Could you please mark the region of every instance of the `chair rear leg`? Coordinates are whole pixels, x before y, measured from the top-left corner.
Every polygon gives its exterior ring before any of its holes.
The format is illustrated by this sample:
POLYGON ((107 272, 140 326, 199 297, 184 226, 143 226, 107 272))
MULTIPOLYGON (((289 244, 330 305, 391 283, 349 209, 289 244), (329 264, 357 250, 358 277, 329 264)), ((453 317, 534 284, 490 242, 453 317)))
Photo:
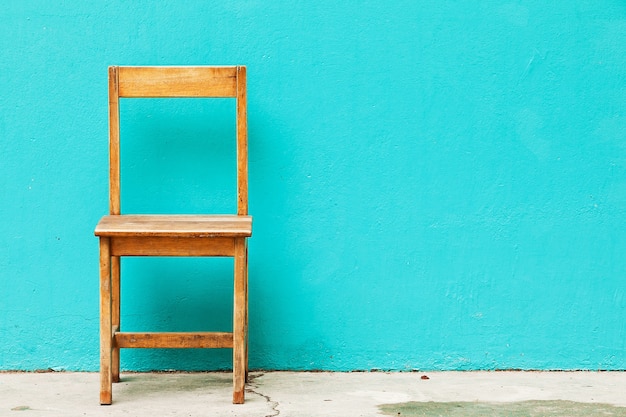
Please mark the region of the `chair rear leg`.
MULTIPOLYGON (((121 259, 117 256, 113 256, 111 259, 111 280, 112 302, 112 327, 117 331, 121 331, 120 314, 121 290, 120 272, 121 264, 120 266, 121 259)), ((118 346, 113 345, 112 350, 112 363, 111 368, 112 378, 112 382, 116 383, 120 381, 120 350, 118 346)))
POLYGON ((244 304, 245 310, 245 325, 244 329, 245 335, 245 343, 244 347, 245 349, 245 382, 248 383, 249 381, 248 370, 249 372, 249 364, 248 359, 249 355, 249 342, 248 327, 249 309, 248 296, 249 292, 248 287, 248 250, 247 241, 246 239, 245 252, 245 269, 244 267, 245 275, 244 281, 245 285, 245 300, 244 304))

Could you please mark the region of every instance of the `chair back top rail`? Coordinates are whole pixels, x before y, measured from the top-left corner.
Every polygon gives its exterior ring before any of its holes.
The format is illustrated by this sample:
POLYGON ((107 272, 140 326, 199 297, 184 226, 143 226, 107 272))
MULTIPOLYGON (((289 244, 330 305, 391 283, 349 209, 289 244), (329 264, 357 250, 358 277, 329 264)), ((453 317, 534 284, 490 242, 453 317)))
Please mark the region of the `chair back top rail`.
POLYGON ((154 98, 161 97, 230 97, 235 98, 237 94, 237 67, 118 67, 119 97, 135 98, 146 97, 154 98))

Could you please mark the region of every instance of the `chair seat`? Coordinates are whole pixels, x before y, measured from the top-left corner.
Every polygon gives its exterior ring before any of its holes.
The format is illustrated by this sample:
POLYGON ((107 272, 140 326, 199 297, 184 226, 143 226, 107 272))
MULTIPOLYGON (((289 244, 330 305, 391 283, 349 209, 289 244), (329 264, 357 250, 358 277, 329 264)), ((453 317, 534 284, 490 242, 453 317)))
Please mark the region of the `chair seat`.
POLYGON ((108 215, 101 218, 95 229, 95 236, 114 237, 195 237, 199 238, 222 237, 249 237, 252 233, 252 217, 245 215, 108 215))

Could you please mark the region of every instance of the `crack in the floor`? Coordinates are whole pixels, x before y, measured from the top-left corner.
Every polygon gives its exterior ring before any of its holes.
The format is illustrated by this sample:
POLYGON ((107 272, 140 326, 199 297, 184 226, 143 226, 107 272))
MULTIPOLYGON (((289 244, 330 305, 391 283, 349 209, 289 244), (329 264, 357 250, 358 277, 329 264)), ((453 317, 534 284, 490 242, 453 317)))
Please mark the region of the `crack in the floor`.
POLYGON ((271 399, 271 397, 258 391, 259 387, 258 385, 252 385, 255 380, 265 375, 265 373, 262 373, 254 375, 249 375, 248 380, 249 385, 250 383, 250 388, 245 389, 248 392, 257 395, 265 399, 268 404, 270 404, 272 412, 275 414, 268 414, 264 417, 275 417, 280 414, 280 410, 278 410, 279 402, 271 399))

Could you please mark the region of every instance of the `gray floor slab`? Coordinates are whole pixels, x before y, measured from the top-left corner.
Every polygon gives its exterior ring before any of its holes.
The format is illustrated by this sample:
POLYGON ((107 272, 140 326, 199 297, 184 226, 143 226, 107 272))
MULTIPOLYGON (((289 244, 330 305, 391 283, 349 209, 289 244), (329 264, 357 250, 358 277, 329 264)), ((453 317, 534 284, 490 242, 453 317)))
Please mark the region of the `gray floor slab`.
POLYGON ((441 372, 419 373, 340 373, 254 372, 247 388, 245 405, 231 405, 232 391, 231 373, 138 373, 123 374, 122 381, 114 386, 114 405, 101 407, 98 403, 99 376, 94 373, 63 373, 0 373, 0 416, 26 417, 31 416, 256 416, 382 416, 380 405, 413 402, 471 402, 508 403, 532 400, 564 400, 582 403, 603 403, 626 407, 626 372, 441 372))

